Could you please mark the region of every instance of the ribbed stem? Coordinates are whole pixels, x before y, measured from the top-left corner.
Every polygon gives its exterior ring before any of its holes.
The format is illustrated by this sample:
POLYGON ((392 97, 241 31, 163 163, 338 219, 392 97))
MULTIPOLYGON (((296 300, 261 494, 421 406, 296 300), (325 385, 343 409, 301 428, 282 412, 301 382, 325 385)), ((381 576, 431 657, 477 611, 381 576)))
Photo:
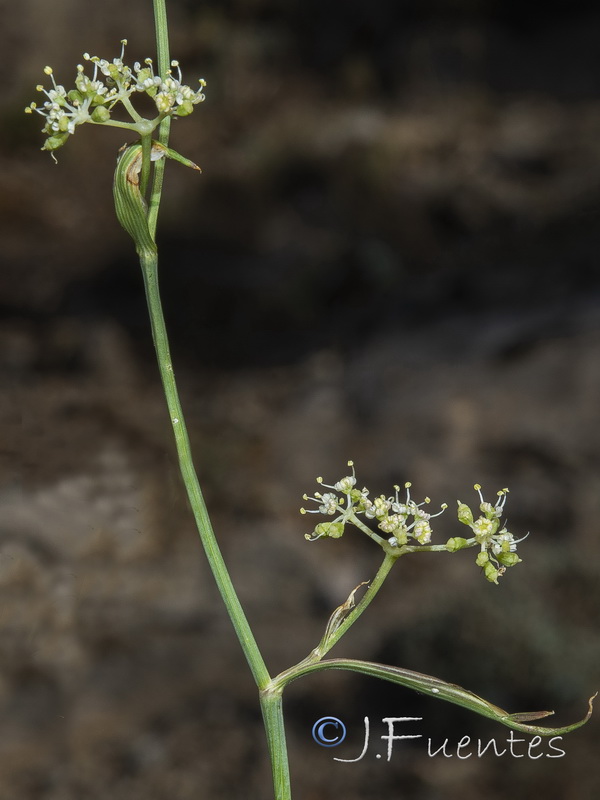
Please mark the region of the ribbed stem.
MULTIPOLYGON (((164 79, 170 67, 170 56, 166 0, 153 0, 157 53, 157 66, 159 75, 164 79)), ((152 189, 149 205, 148 216, 148 225, 152 238, 156 233, 157 220, 161 197, 165 166, 165 159, 160 159, 155 165, 153 176, 152 189)), ((166 117, 159 125, 158 141, 168 147, 171 117, 166 117)))
POLYGON ((282 704, 282 688, 275 691, 267 690, 260 693, 260 700, 271 762, 275 800, 291 800, 291 789, 288 758, 282 704))
POLYGON ((158 261, 156 253, 141 251, 140 258, 157 359, 175 440, 181 473, 205 552, 218 587, 257 685, 261 690, 268 684, 270 677, 267 669, 226 567, 214 533, 193 463, 186 425, 178 394, 170 353, 163 312, 160 299, 157 269, 158 261))

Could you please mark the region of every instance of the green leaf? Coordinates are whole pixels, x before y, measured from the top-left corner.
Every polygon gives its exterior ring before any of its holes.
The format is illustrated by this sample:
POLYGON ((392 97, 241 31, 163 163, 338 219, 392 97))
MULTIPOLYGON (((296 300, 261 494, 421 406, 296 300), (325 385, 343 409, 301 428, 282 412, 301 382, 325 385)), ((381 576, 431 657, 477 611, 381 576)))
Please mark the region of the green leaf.
POLYGON ((121 149, 113 180, 113 193, 117 218, 122 226, 133 239, 138 253, 156 253, 156 245, 148 227, 146 203, 140 191, 140 174, 142 167, 142 146, 139 142, 121 149))
POLYGON ((526 712, 511 714, 469 691, 457 685, 449 683, 434 677, 402 668, 351 659, 329 659, 302 667, 294 673, 292 679, 321 670, 333 669, 353 671, 392 682, 431 696, 461 706, 481 715, 492 719, 508 727, 525 733, 543 736, 554 736, 566 734, 584 725, 591 718, 593 701, 598 693, 594 694, 588 701, 588 712, 582 719, 570 725, 553 728, 527 724, 527 722, 552 715, 553 711, 526 712))

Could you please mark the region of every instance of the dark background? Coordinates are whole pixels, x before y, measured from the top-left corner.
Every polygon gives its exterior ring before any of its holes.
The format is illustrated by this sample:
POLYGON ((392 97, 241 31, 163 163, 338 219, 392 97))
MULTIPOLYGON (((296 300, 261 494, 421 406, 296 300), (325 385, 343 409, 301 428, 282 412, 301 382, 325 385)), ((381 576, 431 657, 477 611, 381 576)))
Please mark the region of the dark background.
MULTIPOLYGON (((349 457, 374 496, 411 479, 415 496, 451 506, 434 527, 438 542, 463 532, 454 518, 455 498, 474 503, 473 483, 480 482, 489 498, 507 485, 509 529, 530 537, 519 546, 523 561, 495 586, 486 583, 469 552, 402 560, 367 615, 333 652, 409 667, 463 685, 512 712, 553 707, 558 725, 580 718, 600 681, 598 534, 600 511, 600 281, 598 268, 600 187, 600 12, 593 2, 556 3, 542 13, 514 2, 217 0, 169 4, 173 52, 189 84, 206 77, 206 102, 173 126, 172 145, 204 168, 202 176, 170 164, 160 224, 161 275, 176 371, 213 520, 241 597, 273 674, 305 656, 318 642, 330 612, 379 566, 377 548, 352 530, 340 541, 305 542, 311 521, 297 512, 318 474, 331 483, 346 474, 349 457)), ((154 52, 150 1, 25 0, 0 11, 3 96, 0 111, 0 370, 0 800, 199 800, 270 798, 269 771, 255 691, 208 572, 179 481, 134 253, 111 208, 112 170, 122 131, 80 128, 54 163, 41 147, 40 120, 22 114, 47 63, 68 89, 84 50, 111 59, 127 36, 129 64, 154 52)), ((295 798, 446 800, 457 798, 588 800, 600 793, 598 720, 562 740, 565 758, 428 758, 425 740, 458 742, 463 735, 504 743, 509 730, 449 705, 358 676, 327 673, 291 685, 286 705, 295 798), (422 741, 398 744, 391 762, 375 759, 386 716, 418 716, 422 741), (335 751, 317 747, 309 734, 314 721, 331 714, 346 721, 349 741, 335 751), (360 764, 333 762, 359 754, 365 715, 371 719, 373 745, 360 764)))

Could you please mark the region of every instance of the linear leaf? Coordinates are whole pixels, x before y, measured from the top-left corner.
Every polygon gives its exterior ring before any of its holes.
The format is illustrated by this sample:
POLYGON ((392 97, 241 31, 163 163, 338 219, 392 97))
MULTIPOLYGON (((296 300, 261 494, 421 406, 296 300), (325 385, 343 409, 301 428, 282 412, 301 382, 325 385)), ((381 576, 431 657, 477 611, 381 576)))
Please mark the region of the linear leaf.
POLYGON ((594 694, 588 701, 588 711, 582 719, 570 725, 556 728, 527 724, 528 722, 552 715, 554 711, 527 712, 511 714, 473 693, 459 686, 428 675, 398 667, 351 659, 328 659, 312 664, 306 664, 294 675, 294 679, 303 675, 319 671, 332 669, 352 671, 375 677, 410 688, 414 690, 461 706, 521 732, 543 736, 554 736, 566 734, 584 725, 591 717, 594 699, 598 693, 594 694))

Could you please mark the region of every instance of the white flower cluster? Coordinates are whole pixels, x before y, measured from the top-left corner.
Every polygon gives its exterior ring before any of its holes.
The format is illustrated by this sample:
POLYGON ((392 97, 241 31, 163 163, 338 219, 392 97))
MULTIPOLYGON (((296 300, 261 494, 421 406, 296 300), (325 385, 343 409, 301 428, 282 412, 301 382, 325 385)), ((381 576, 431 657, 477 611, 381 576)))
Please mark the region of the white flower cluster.
MULTIPOLYGON (((318 523, 312 534, 307 534, 306 538, 312 541, 325 536, 339 538, 343 533, 345 525, 350 522, 364 529, 357 517, 362 514, 367 520, 377 520, 377 528, 385 534, 389 546, 398 547, 407 544, 409 537, 423 545, 430 543, 432 531, 429 520, 442 513, 446 506, 437 514, 431 515, 421 508, 430 502, 429 498, 418 504, 410 497, 410 483, 405 483, 406 497, 402 501, 399 496, 400 486, 394 486, 395 494, 389 497, 382 495, 371 500, 368 489, 357 490, 353 462, 347 462, 352 468, 352 475, 343 478, 332 486, 323 483, 322 478, 317 478, 318 483, 333 491, 322 494, 317 491, 313 497, 304 494, 303 499, 318 502, 318 508, 313 510, 301 509, 301 513, 317 513, 335 517, 334 521, 318 523)), ((379 535, 372 538, 380 539, 379 535)))
MULTIPOLYGON (((332 485, 324 484, 322 477, 316 481, 330 491, 323 493, 315 492, 314 496, 303 495, 303 499, 315 502, 318 507, 310 510, 300 509, 302 514, 314 513, 334 518, 330 521, 320 522, 305 538, 311 541, 324 537, 338 538, 343 535, 346 524, 351 523, 375 540, 389 553, 409 544, 410 538, 420 545, 429 545, 432 534, 430 520, 443 512, 447 506, 443 504, 439 513, 431 515, 422 508, 431 502, 427 496, 422 503, 416 503, 410 496, 410 483, 404 483, 405 497, 400 499, 400 486, 394 486, 395 494, 389 497, 383 495, 370 499, 368 489, 357 489, 353 462, 349 461, 348 466, 352 467, 352 473, 332 485), (371 519, 377 523, 377 532, 367 524, 371 519)), ((476 520, 468 505, 458 501, 458 520, 472 529, 472 538, 454 537, 442 545, 433 545, 427 549, 454 552, 465 548, 480 547, 475 561, 482 569, 487 580, 496 584, 507 568, 522 561, 516 553, 517 544, 525 538, 516 539, 500 521, 504 511, 508 489, 501 489, 494 505, 484 500, 479 483, 474 485, 480 499, 480 514, 476 520)))
MULTIPOLYGON (((458 520, 471 528, 480 547, 476 560, 477 565, 482 567, 487 580, 497 583, 508 567, 513 566, 521 561, 516 552, 518 543, 525 538, 517 539, 507 530, 506 526, 500 528, 500 521, 506 501, 508 489, 503 489, 497 492, 498 497, 494 505, 484 500, 479 483, 473 486, 478 493, 480 500, 479 509, 481 513, 479 517, 475 519, 472 511, 467 505, 458 501, 458 520)), ((461 543, 467 540, 453 539, 451 549, 460 549, 461 543)))
POLYGON ((25 109, 26 113, 38 113, 45 118, 43 132, 48 136, 42 149, 53 151, 62 146, 79 125, 88 122, 126 128, 144 135, 151 133, 163 119, 169 116, 186 116, 192 113, 194 106, 205 99, 203 92, 206 82, 200 78, 200 88, 195 91, 183 83, 178 61, 172 61, 171 66, 177 70, 176 78, 170 69, 165 79, 155 75, 152 60, 146 59, 143 66, 137 61, 132 69, 123 63, 124 50, 127 40, 122 40, 121 56, 110 61, 85 53, 83 59, 94 64, 93 77, 86 76, 83 64, 78 65, 74 88, 69 91, 55 81, 52 68, 47 66, 44 71, 51 79, 53 88, 47 89, 41 84, 35 88, 46 95, 46 100, 40 108, 34 101, 25 109), (150 96, 154 102, 159 116, 152 120, 145 120, 137 112, 130 101, 131 95, 142 92, 150 96), (112 110, 117 103, 121 103, 133 121, 125 122, 110 119, 112 110))

